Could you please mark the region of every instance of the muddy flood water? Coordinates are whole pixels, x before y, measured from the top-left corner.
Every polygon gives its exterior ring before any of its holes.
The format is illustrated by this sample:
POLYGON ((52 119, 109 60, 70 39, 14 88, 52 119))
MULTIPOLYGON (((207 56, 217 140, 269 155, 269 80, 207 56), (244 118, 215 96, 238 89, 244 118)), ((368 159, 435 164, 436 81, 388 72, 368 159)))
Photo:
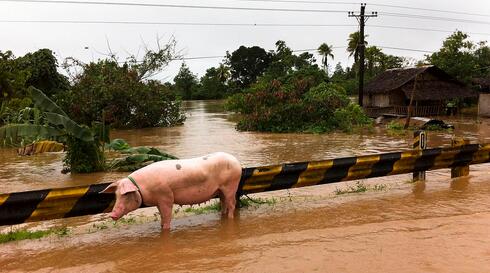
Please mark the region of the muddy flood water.
MULTIPOLYGON (((27 224, 21 226, 36 229, 65 226, 69 229, 68 235, 0 244, 0 272, 356 272, 490 272, 490 164, 471 165, 469 177, 451 179, 449 170, 428 171, 426 182, 411 183, 409 174, 360 181, 371 190, 361 193, 337 195, 337 191, 356 185, 356 181, 252 195, 268 202, 242 208, 234 220, 222 220, 217 212, 199 214, 176 207, 171 232, 161 232, 155 208, 140 209, 125 217, 125 221, 114 224, 103 215, 90 216, 27 224)), ((217 151, 232 152, 241 162, 244 167, 404 150, 411 146, 411 135, 392 135, 381 127, 354 134, 277 134, 238 132, 234 129, 233 117, 223 111, 221 102, 186 102, 187 120, 183 127, 114 131, 111 138, 125 138, 132 146, 145 145, 155 146, 181 158, 198 156, 217 151)), ((19 158, 13 149, 0 149, 0 193, 107 182, 124 176, 124 173, 100 173, 85 175, 61 174, 63 154, 55 153, 19 158)), ((453 132, 429 132, 429 147, 447 146, 454 135, 467 137, 473 142, 490 143, 490 119, 456 118, 447 119, 457 127, 453 132)), ((10 227, 0 227, 0 232, 8 232, 10 227)))

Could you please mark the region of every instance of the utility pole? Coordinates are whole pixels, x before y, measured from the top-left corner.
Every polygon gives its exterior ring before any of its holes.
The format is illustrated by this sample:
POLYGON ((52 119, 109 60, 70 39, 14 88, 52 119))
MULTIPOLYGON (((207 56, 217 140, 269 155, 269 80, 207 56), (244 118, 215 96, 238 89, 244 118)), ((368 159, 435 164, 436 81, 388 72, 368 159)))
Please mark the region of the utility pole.
POLYGON ((359 24, 359 42, 357 46, 357 49, 359 53, 359 100, 358 102, 361 107, 363 106, 363 95, 364 91, 363 90, 364 80, 365 58, 365 44, 364 37, 365 39, 364 30, 365 24, 368 18, 373 17, 377 17, 377 12, 373 12, 369 15, 365 15, 365 11, 366 3, 361 3, 360 14, 356 14, 353 12, 348 12, 348 17, 354 17, 358 20, 359 24))

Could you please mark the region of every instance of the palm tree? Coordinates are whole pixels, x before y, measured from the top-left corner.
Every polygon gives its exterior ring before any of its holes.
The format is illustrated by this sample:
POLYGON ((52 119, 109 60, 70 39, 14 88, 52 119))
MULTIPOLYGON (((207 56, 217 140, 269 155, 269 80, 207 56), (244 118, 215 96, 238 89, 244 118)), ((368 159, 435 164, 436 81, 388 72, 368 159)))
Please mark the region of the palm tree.
POLYGON ((224 83, 229 79, 230 75, 230 71, 229 67, 228 67, 222 63, 221 63, 217 69, 217 76, 219 80, 223 83, 224 83))
MULTIPOLYGON (((352 33, 349 35, 347 52, 350 52, 349 57, 354 56, 355 63, 357 63, 359 58, 359 50, 358 46, 360 42, 360 35, 359 31, 352 33)), ((366 46, 368 44, 367 41, 364 41, 364 45, 366 46)), ((368 35, 364 35, 364 38, 368 37, 368 35)))
POLYGON ((324 67, 324 69, 328 77, 328 65, 327 60, 328 62, 328 57, 330 57, 333 59, 334 59, 334 55, 332 53, 332 47, 325 43, 322 43, 318 48, 317 50, 318 52, 322 57, 322 63, 324 67))

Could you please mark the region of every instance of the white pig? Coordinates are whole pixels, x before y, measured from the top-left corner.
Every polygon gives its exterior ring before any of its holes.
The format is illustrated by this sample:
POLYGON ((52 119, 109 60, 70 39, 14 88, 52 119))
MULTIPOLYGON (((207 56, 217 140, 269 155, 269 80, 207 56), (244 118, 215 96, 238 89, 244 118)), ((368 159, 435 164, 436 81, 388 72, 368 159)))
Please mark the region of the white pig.
POLYGON ((119 180, 111 184, 100 193, 115 193, 116 201, 112 211, 109 216, 115 220, 138 208, 143 204, 147 206, 157 206, 161 216, 161 223, 162 229, 170 229, 171 216, 173 204, 186 205, 198 204, 207 201, 216 196, 220 198, 222 215, 233 219, 236 202, 235 196, 238 188, 242 170, 239 161, 232 155, 222 152, 218 152, 203 157, 181 160, 170 160, 153 163, 132 173, 127 177, 119 180))

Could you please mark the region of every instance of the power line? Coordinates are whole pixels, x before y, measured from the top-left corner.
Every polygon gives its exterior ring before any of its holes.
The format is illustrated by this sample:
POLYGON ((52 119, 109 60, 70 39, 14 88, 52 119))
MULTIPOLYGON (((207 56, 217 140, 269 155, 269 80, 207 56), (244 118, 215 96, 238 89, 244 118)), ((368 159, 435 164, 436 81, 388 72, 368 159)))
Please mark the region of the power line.
POLYGON ((389 49, 405 51, 419 52, 426 53, 434 53, 434 51, 432 51, 416 49, 403 48, 397 47, 381 46, 376 46, 383 49, 389 49))
MULTIPOLYGON (((242 27, 355 27, 358 25, 348 24, 293 24, 271 23, 219 23, 197 22, 161 22, 139 21, 109 21, 87 20, 0 20, 0 23, 27 23, 68 24, 110 24, 133 25, 166 25, 189 26, 228 26, 235 27, 233 26, 242 27)), ((449 30, 424 28, 384 25, 371 25, 370 23, 369 27, 375 28, 394 29, 398 29, 433 32, 452 33, 456 30, 449 30)), ((464 32, 471 35, 481 35, 490 36, 490 33, 476 32, 468 32, 464 32)))
MULTIPOLYGON (((109 21, 87 20, 0 20, 0 23, 27 23, 68 24, 110 24, 133 25, 167 25, 190 26, 221 26, 254 27, 355 27, 358 25, 348 24, 293 24, 271 23, 219 23, 197 22, 161 22, 139 21, 109 21)), ((456 30, 449 30, 424 28, 384 25, 370 25, 368 27, 390 29, 398 29, 433 32, 452 33, 456 30)), ((471 35, 483 35, 490 36, 490 33, 476 32, 464 32, 471 35)))
POLYGON ((490 17, 490 14, 485 14, 466 12, 458 11, 442 10, 436 9, 424 8, 405 6, 398 5, 384 4, 370 4, 368 5, 383 7, 388 7, 404 9, 417 10, 434 12, 447 13, 463 15, 479 16, 486 17, 490 17))
POLYGON ((173 8, 202 9, 229 10, 263 11, 284 12, 304 12, 327 13, 345 13, 348 11, 340 10, 312 9, 297 9, 275 8, 264 8, 242 7, 213 6, 180 5, 172 4, 161 4, 141 3, 119 2, 93 1, 78 1, 64 0, 60 1, 46 0, 0 0, 0 2, 13 2, 34 3, 57 4, 72 4, 95 5, 125 6, 136 7, 150 7, 173 8))
MULTIPOLYGON (((406 6, 400 5, 386 4, 368 3, 369 6, 380 7, 385 7, 403 9, 416 10, 433 12, 446 13, 464 15, 479 16, 486 17, 490 17, 490 14, 485 14, 468 12, 458 11, 446 10, 426 8, 406 6)), ((260 2, 265 3, 269 2, 274 3, 292 3, 315 4, 322 4, 353 5, 357 5, 361 2, 344 2, 338 1, 340 2, 334 1, 309 1, 311 0, 306 1, 286 0, 238 0, 236 1, 255 2, 260 2)))
MULTIPOLYGON (((446 30, 438 29, 422 28, 410 27, 400 26, 380 25, 374 25, 370 24, 369 27, 379 28, 394 29, 402 29, 409 30, 422 31, 435 32, 448 33, 452 33, 456 30, 446 30)), ((468 34, 482 35, 486 35, 490 36, 490 33, 472 32, 464 32, 468 34)))
POLYGON ((138 21, 109 21, 87 20, 0 20, 0 23, 50 23, 73 24, 123 24, 146 25, 173 25, 196 26, 240 26, 263 27, 353 27, 357 25, 349 24, 292 24, 270 23, 218 23, 196 22, 160 22, 138 21))
POLYGON ((464 19, 445 17, 432 16, 413 14, 400 13, 384 12, 379 12, 380 15, 395 17, 400 17, 417 19, 432 20, 440 21, 461 22, 467 23, 484 24, 489 24, 490 26, 490 21, 482 21, 476 20, 464 19))
MULTIPOLYGON (((211 6, 180 5, 168 4, 135 3, 125 2, 87 1, 59 0, 61 1, 45 0, 0 0, 0 2, 14 2, 35 3, 58 4, 74 4, 97 5, 127 6, 150 7, 182 8, 197 9, 235 10, 260 11, 285 12, 303 12, 326 13, 344 13, 348 11, 340 10, 314 9, 296 9, 274 8, 264 8, 242 7, 211 6)), ((465 19, 445 17, 441 17, 424 15, 387 12, 380 12, 379 15, 429 20, 434 20, 455 22, 459 22, 481 24, 490 24, 490 21, 484 21, 465 19)), ((416 9, 423 9, 421 8, 391 5, 392 6, 416 9)), ((330 3, 345 4, 347 3, 352 4, 351 2, 328 2, 330 3)), ((382 4, 371 4, 374 6, 382 4)), ((478 14, 478 16, 485 16, 482 14, 478 14)), ((278 2, 282 0, 274 0, 278 2)))

